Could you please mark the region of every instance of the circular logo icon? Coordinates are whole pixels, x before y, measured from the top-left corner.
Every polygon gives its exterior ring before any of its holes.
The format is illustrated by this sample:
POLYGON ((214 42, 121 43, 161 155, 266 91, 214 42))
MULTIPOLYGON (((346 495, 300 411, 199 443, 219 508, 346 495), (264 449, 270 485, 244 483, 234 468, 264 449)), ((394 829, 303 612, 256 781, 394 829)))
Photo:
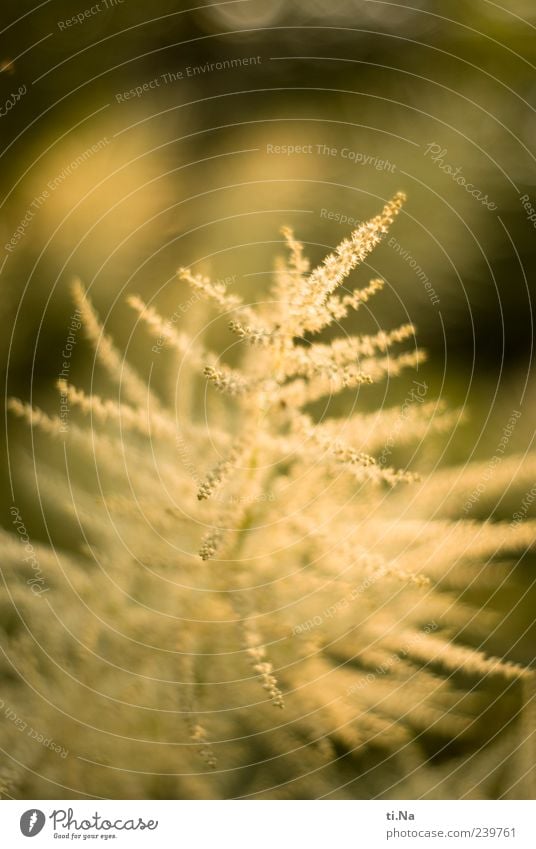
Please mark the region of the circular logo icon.
POLYGON ((31 809, 22 814, 20 821, 20 828, 23 835, 29 837, 36 836, 43 829, 46 820, 45 815, 43 812, 37 809, 31 809))

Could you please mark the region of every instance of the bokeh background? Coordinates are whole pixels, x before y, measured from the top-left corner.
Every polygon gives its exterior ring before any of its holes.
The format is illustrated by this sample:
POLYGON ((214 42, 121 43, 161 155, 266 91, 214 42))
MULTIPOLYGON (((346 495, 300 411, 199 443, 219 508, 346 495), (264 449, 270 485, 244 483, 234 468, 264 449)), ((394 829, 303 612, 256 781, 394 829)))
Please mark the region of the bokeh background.
MULTIPOLYGON (((491 455, 513 410, 524 410, 507 450, 527 450, 534 437, 533 307, 536 230, 535 108, 536 96, 536 9, 532 0, 497 3, 486 0, 416 0, 411 5, 377 0, 233 0, 221 3, 109 0, 99 2, 3 0, 0 34, 0 214, 1 356, 5 397, 17 396, 57 413, 57 381, 73 309, 69 287, 74 277, 82 278, 109 330, 140 371, 162 387, 170 376, 134 330, 125 298, 135 292, 170 317, 189 297, 176 278, 177 267, 196 264, 252 301, 264 298, 275 255, 282 249, 281 224, 292 225, 314 262, 342 240, 351 227, 343 221, 371 218, 397 189, 407 192, 408 201, 392 232, 355 277, 356 285, 382 275, 388 286, 359 317, 361 331, 413 320, 429 359, 423 374, 436 394, 465 409, 468 421, 446 437, 440 448, 442 462, 463 462, 491 455), (453 178, 462 174, 476 196, 453 178)), ((33 452, 27 429, 7 418, 1 505, 6 527, 14 490, 35 541, 54 538, 76 548, 76 530, 36 505, 34 484, 20 474, 21 458, 33 452)), ((93 365, 81 332, 73 352, 71 382, 84 383, 93 365)), ((527 588, 522 581, 501 600, 506 610, 527 588)), ((383 388, 371 390, 364 402, 372 409, 384 398, 383 388)), ((535 632, 529 630, 518 649, 522 656, 535 632)))

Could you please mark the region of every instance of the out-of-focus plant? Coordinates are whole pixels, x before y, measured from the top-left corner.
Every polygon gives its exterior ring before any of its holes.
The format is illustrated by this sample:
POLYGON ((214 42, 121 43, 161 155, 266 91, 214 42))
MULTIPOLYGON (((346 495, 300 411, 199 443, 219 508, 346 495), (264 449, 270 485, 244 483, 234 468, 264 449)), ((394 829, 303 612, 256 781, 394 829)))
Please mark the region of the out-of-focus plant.
MULTIPOLYGON (((534 522, 516 524, 467 518, 462 509, 484 470, 475 466, 435 473, 422 483, 411 470, 392 466, 393 449, 453 428, 459 415, 427 397, 427 383, 412 378, 404 405, 365 415, 355 410, 368 384, 419 366, 423 355, 417 348, 394 355, 391 346, 415 338, 412 324, 370 335, 330 336, 331 330, 383 288, 379 278, 354 291, 344 287, 349 274, 381 241, 405 199, 398 193, 376 217, 360 226, 313 271, 291 230, 283 229, 290 259, 279 262, 268 299, 250 305, 223 284, 184 268, 178 275, 194 290, 186 320, 204 300, 228 321, 231 345, 221 356, 135 296, 129 301, 156 340, 153 351, 177 354, 178 401, 163 399, 125 362, 102 326, 81 284, 74 286, 77 309, 98 359, 120 394, 106 399, 60 380, 61 413, 56 417, 14 399, 11 410, 64 444, 67 479, 61 487, 57 471, 40 482, 40 494, 76 518, 85 543, 79 556, 36 544, 22 564, 20 542, 5 534, 3 701, 10 714, 0 731, 13 795, 231 797, 243 795, 315 797, 323 794, 405 796, 421 786, 423 771, 440 776, 427 761, 461 745, 471 752, 490 741, 523 711, 533 674, 523 665, 489 655, 479 648, 496 621, 491 607, 478 611, 469 596, 488 562, 498 585, 534 540, 534 522), (330 396, 343 391, 348 399, 347 415, 334 418, 326 413, 330 396), (13 715, 47 739, 45 744, 18 727, 13 715), (74 422, 75 408, 90 417, 91 429, 74 422), (203 412, 198 399, 213 392, 203 412)), ((478 492, 483 505, 516 471, 514 456, 478 492)), ((520 487, 535 473, 533 458, 515 476, 520 487)), ((455 792, 465 793, 480 780, 471 770, 455 792)), ((521 778, 527 763, 523 745, 512 769, 521 778)))

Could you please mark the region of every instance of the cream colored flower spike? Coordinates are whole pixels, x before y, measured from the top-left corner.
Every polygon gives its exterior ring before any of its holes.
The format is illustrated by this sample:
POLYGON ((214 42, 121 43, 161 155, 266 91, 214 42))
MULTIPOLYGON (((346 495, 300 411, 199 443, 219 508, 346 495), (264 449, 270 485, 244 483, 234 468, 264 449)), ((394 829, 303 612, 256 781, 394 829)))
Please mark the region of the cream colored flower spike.
MULTIPOLYGON (((78 795, 141 798, 157 793, 198 798, 295 793, 308 797, 362 793, 408 798, 420 787, 434 784, 433 755, 446 759, 462 740, 464 753, 478 753, 522 717, 525 736, 528 713, 522 705, 535 684, 520 656, 500 657, 497 639, 489 653, 484 648, 498 621, 492 602, 536 537, 534 523, 528 516, 518 528, 495 514, 492 522, 463 515, 463 503, 482 477, 482 466, 418 474, 403 461, 409 445, 454 431, 461 414, 428 397, 428 386, 417 370, 423 360, 411 322, 370 335, 346 334, 339 323, 383 290, 380 278, 352 291, 349 276, 379 243, 401 209, 405 196, 398 192, 373 219, 361 225, 313 270, 291 229, 282 229, 288 259, 277 262, 273 286, 258 305, 192 269, 180 269, 177 287, 194 290, 187 310, 170 320, 135 295, 129 298, 154 370, 171 363, 176 384, 166 397, 125 365, 79 283, 73 290, 89 342, 116 391, 108 399, 60 380, 61 416, 12 400, 11 412, 42 432, 41 443, 62 442, 59 463, 44 467, 38 439, 27 478, 39 477, 39 498, 55 507, 68 531, 64 545, 34 547, 46 580, 46 601, 26 592, 32 567, 20 563, 20 541, 5 533, 3 575, 10 594, 29 629, 6 620, 6 642, 27 682, 25 716, 75 754, 66 773, 78 795), (403 404, 363 410, 361 400, 371 383, 396 378, 407 394, 403 404), (193 327, 196 311, 213 307, 210 334, 193 327), (476 603, 479 587, 493 588, 489 605, 476 603), (336 416, 317 404, 337 395, 336 416), (329 326, 329 336, 313 338, 329 326)), ((13 755, 29 798, 48 798, 52 791, 38 776, 57 777, 61 760, 51 761, 42 746, 24 750, 25 739, 11 722, 0 727, 0 747, 13 755)), ((535 460, 511 458, 503 463, 490 487, 515 490, 514 468, 520 467, 519 485, 527 486, 535 460)), ((22 684, 7 678, 1 699, 16 706, 22 684)))

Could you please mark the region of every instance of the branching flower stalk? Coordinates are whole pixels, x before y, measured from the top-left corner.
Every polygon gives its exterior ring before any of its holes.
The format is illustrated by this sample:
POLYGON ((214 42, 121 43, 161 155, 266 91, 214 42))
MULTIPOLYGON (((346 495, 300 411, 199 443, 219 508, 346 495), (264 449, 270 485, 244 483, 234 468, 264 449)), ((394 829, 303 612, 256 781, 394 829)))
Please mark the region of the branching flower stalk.
MULTIPOLYGON (((192 392, 188 410, 207 392, 227 412, 215 421, 192 417, 178 424, 171 400, 157 397, 116 349, 79 282, 73 289, 89 341, 108 376, 121 388, 120 398, 105 400, 62 381, 58 388, 72 409, 91 417, 93 433, 70 421, 68 437, 62 435, 61 420, 13 399, 12 411, 87 460, 89 444, 99 465, 99 512, 84 472, 76 490, 76 521, 82 524, 89 552, 98 551, 105 568, 88 582, 83 558, 64 555, 73 579, 104 617, 108 585, 126 587, 126 596, 143 600, 138 607, 117 599, 110 607, 128 637, 111 639, 111 669, 101 666, 97 649, 85 654, 88 674, 114 703, 136 707, 132 733, 147 740, 139 712, 179 702, 190 740, 184 750, 153 748, 157 770, 197 775, 189 751, 199 750, 214 796, 240 793, 217 764, 228 755, 241 769, 251 762, 270 762, 275 783, 308 781, 306 796, 329 792, 340 754, 359 760, 370 747, 385 753, 403 776, 411 763, 423 766, 432 745, 440 748, 461 736, 477 748, 493 729, 474 720, 505 689, 496 721, 504 724, 519 709, 520 681, 533 680, 529 669, 510 658, 490 657, 480 648, 493 620, 492 611, 477 611, 455 599, 490 567, 497 582, 534 538, 534 523, 527 519, 520 529, 459 518, 452 504, 463 501, 465 479, 474 485, 475 471, 440 473, 423 482, 412 470, 387 465, 395 439, 401 446, 453 428, 458 413, 428 399, 418 410, 393 408, 365 414, 353 408, 370 383, 401 376, 423 363, 412 323, 373 334, 317 338, 369 302, 384 286, 379 278, 357 289, 345 288, 350 274, 380 242, 402 207, 405 195, 398 193, 375 218, 360 226, 313 271, 290 227, 282 230, 289 258, 277 262, 273 286, 264 302, 253 307, 222 285, 188 268, 179 270, 179 280, 224 318, 241 356, 231 363, 189 336, 188 327, 174 328, 137 296, 128 299, 149 334, 164 341, 192 392), (318 415, 320 403, 343 391, 352 400, 351 416, 318 415), (129 693, 131 668, 140 676, 140 694, 129 693), (140 652, 140 629, 154 651, 140 652), (122 673, 125 651, 130 669, 122 673), (101 488, 101 468, 108 484, 101 488)), ((46 548, 40 554, 60 588, 62 576, 46 548)), ((106 763, 106 750, 87 740, 92 762, 106 763)), ((160 718, 155 737, 175 739, 173 728, 160 718)), ((59 632, 55 651, 70 658, 70 644, 59 632)), ((247 792, 270 793, 270 786, 258 776, 255 792, 248 777, 247 792)), ((86 628, 97 646, 102 635, 90 616, 86 628)), ((90 699, 81 711, 91 728, 95 726, 90 699)), ((118 759, 128 761, 130 750, 116 743, 118 759)), ((502 482, 517 460, 501 463, 502 482)), ((524 476, 536 470, 534 458, 524 461, 524 476)))

